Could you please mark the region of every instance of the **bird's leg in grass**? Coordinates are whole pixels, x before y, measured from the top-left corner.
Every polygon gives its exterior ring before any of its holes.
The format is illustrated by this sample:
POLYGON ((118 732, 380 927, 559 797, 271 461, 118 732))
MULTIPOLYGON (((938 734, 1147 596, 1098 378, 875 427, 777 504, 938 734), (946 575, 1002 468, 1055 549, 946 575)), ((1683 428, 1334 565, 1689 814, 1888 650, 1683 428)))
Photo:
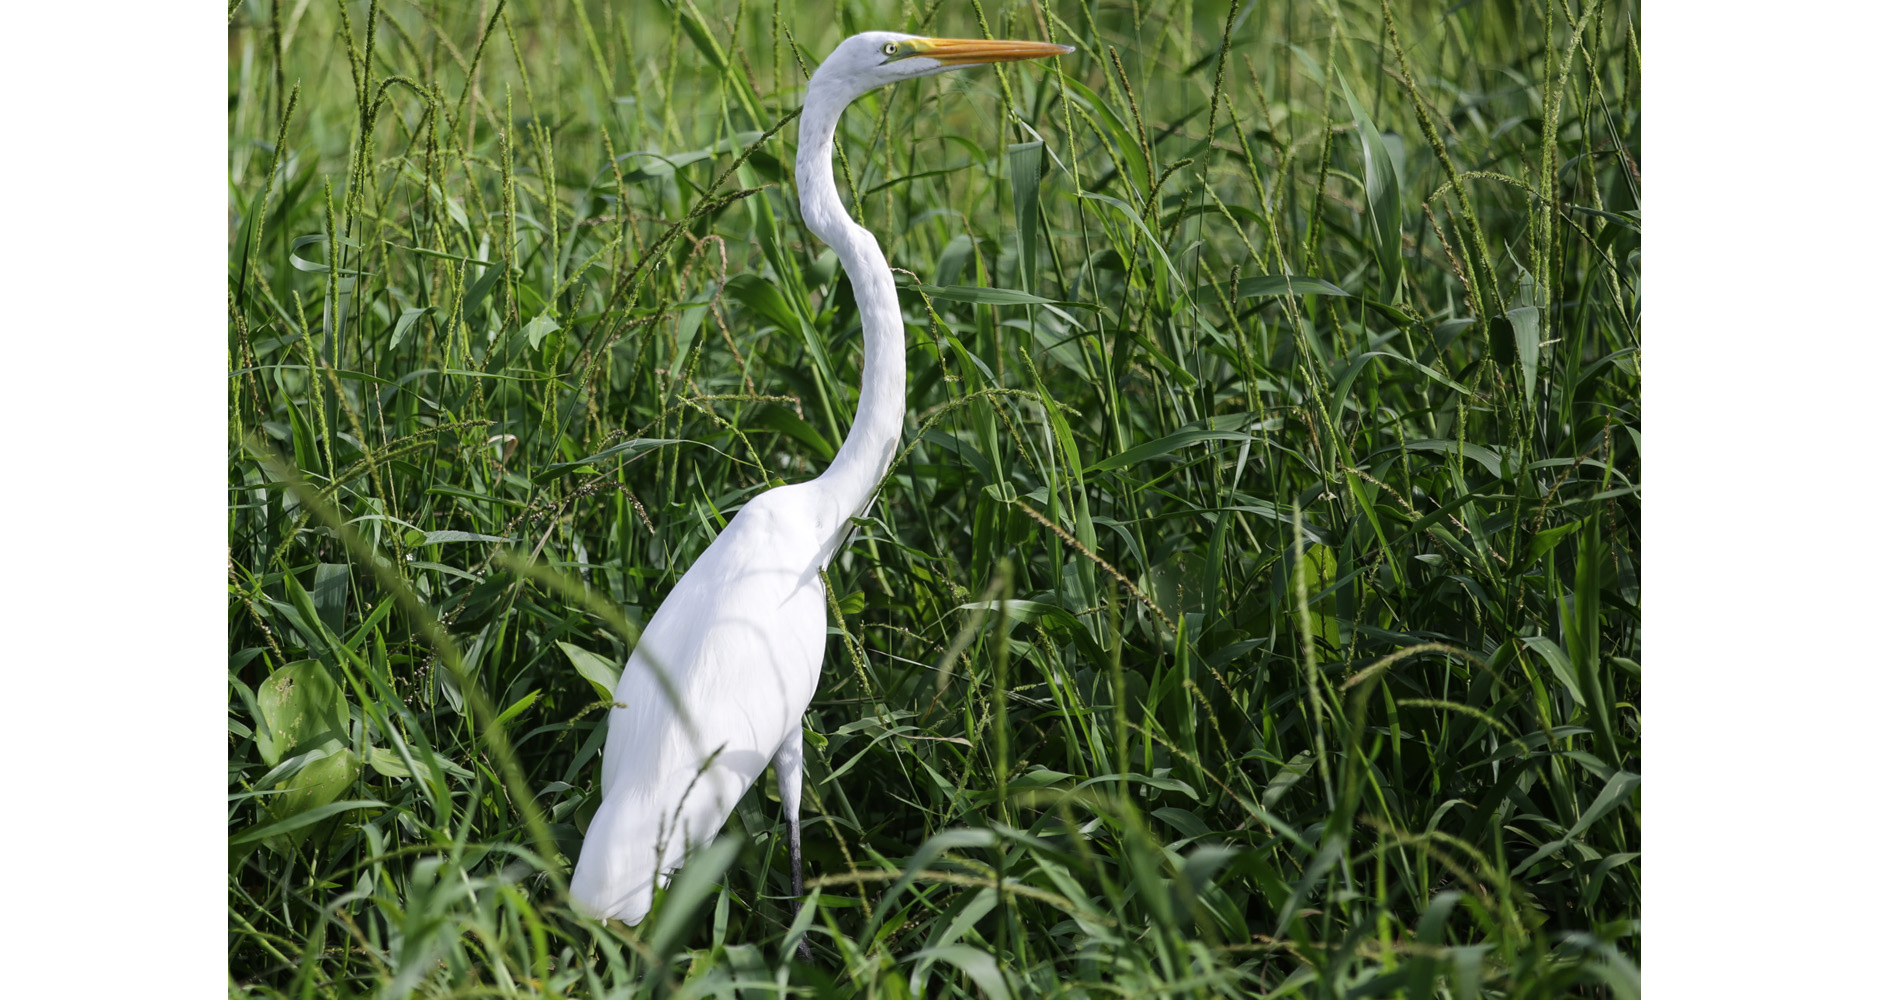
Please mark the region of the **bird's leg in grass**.
MULTIPOLYGON (((796 726, 775 754, 774 763, 787 827, 794 917, 802 904, 804 892, 800 814, 803 767, 803 727, 796 726)), ((808 963, 813 960, 809 946, 803 934, 798 937, 797 950, 799 957, 808 963)))

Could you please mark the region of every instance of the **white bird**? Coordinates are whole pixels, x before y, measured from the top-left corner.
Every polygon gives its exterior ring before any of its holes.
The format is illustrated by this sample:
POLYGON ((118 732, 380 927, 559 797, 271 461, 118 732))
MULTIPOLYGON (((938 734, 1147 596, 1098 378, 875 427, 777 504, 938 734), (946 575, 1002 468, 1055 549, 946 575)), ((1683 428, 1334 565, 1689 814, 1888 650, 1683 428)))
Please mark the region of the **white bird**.
POLYGON ((652 615, 616 688, 602 764, 602 802, 589 827, 570 884, 575 906, 592 917, 637 923, 649 912, 655 891, 692 851, 712 841, 745 791, 773 762, 786 815, 794 896, 804 896, 799 817, 803 753, 802 717, 816 689, 826 637, 826 605, 821 571, 850 535, 851 519, 867 509, 895 454, 903 425, 906 375, 904 331, 894 280, 876 239, 848 216, 835 188, 831 158, 835 126, 848 103, 879 86, 968 66, 1073 52, 1072 46, 1017 41, 943 39, 868 31, 844 40, 811 76, 801 121, 796 173, 805 225, 836 252, 855 294, 865 339, 860 404, 848 435, 825 472, 811 481, 769 489, 743 506, 652 615))

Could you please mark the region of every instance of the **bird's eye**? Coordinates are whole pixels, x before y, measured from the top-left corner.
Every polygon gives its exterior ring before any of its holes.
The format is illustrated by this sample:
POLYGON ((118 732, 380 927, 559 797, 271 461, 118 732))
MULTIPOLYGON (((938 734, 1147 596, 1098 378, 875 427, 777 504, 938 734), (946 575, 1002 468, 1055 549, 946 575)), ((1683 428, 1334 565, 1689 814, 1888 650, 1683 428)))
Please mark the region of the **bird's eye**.
POLYGON ((887 42, 883 47, 882 51, 887 56, 895 56, 899 50, 896 42, 887 42))

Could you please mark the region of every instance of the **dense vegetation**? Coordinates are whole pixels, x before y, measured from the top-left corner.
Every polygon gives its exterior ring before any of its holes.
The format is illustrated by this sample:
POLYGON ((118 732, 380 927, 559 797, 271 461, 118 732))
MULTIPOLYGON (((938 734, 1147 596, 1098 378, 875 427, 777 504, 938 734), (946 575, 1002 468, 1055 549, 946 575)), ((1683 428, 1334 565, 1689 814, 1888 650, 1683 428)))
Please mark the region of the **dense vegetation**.
POLYGON ((262 996, 1636 996, 1640 953, 1640 23, 1633 3, 959 4, 849 0, 817 13, 782 2, 238 2, 229 47, 229 958, 232 993, 262 996), (801 227, 790 171, 803 79, 844 34, 868 28, 1048 39, 1078 46, 1063 59, 935 77, 862 98, 840 127, 841 190, 896 267, 910 333, 910 427, 882 495, 828 575, 834 632, 807 727, 807 900, 791 899, 775 789, 762 781, 640 928, 577 917, 562 890, 598 794, 605 698, 644 617, 749 496, 823 470, 854 412, 860 331, 837 261, 801 227), (809 925, 816 963, 795 961, 788 931, 809 925))

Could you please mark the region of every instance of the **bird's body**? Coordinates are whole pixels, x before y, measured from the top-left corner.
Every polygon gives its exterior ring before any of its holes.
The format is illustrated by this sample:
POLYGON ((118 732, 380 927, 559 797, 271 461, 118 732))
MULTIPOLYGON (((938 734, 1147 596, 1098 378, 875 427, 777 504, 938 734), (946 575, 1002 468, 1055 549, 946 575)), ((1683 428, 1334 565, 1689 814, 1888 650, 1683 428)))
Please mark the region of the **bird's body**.
POLYGON ((803 895, 798 816, 802 770, 802 716, 818 684, 826 632, 823 569, 848 537, 852 518, 867 508, 895 453, 903 424, 905 375, 903 326, 894 281, 875 238, 849 218, 835 189, 830 152, 837 119, 851 100, 877 86, 965 65, 1058 54, 1068 47, 1036 43, 928 39, 887 32, 868 32, 846 39, 813 74, 802 116, 796 171, 806 226, 836 252, 857 299, 865 340, 860 404, 850 432, 826 471, 812 481, 769 489, 744 505, 675 586, 651 618, 616 688, 603 755, 602 804, 590 823, 570 884, 576 906, 591 915, 637 923, 651 907, 654 892, 693 849, 709 842, 769 761, 775 765, 788 822, 794 893, 803 895))
POLYGON ((636 923, 649 909, 657 875, 679 867, 689 846, 702 845, 718 833, 731 810, 777 752, 801 736, 800 719, 817 686, 825 634, 825 603, 816 543, 818 530, 796 492, 810 483, 772 489, 744 506, 673 589, 647 626, 615 692, 615 702, 603 755, 603 803, 593 818, 572 886, 578 903, 598 915, 636 923), (664 672, 688 717, 681 719, 658 678, 664 672), (720 669, 727 664, 744 664, 744 671, 720 669), (789 540, 811 542, 794 550, 789 540))

